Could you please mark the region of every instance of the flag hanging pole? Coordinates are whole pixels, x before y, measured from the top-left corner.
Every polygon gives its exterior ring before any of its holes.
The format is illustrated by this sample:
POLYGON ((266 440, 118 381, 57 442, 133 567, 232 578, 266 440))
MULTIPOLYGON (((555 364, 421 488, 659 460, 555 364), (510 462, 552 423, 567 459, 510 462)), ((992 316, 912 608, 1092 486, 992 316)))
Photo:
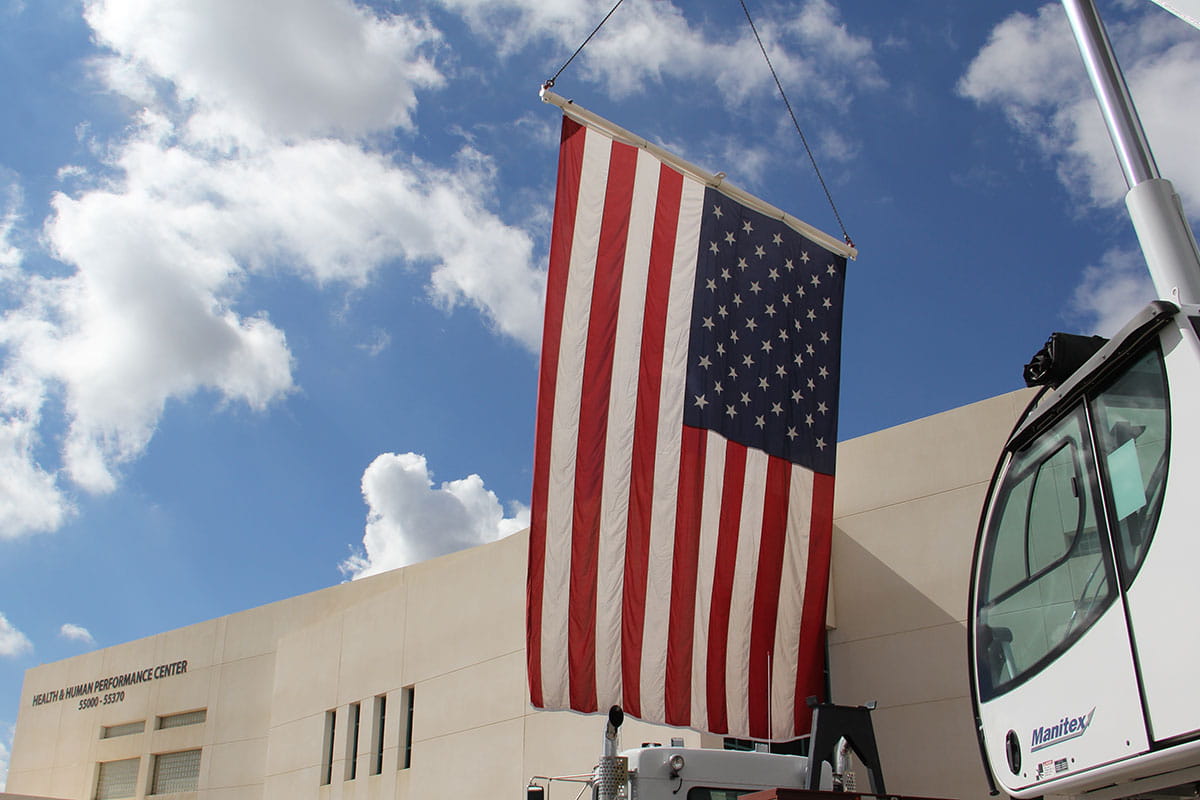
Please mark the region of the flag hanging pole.
POLYGON ((543 85, 540 91, 540 97, 544 102, 557 106, 568 116, 583 124, 603 132, 613 139, 644 149, 661 161, 713 188, 717 188, 732 199, 765 215, 782 221, 790 227, 831 252, 852 260, 856 259, 858 252, 856 248, 830 235, 725 181, 724 173, 712 173, 705 170, 555 93, 543 85))

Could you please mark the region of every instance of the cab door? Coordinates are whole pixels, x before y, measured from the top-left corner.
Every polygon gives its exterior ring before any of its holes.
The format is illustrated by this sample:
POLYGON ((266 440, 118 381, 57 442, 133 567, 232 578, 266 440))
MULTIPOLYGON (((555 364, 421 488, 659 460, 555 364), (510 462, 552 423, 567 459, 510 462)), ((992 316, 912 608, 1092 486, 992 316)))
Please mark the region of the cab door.
POLYGON ((1097 469, 1086 401, 1082 398, 1031 440, 1012 449, 984 521, 974 595, 974 662, 979 714, 985 749, 995 777, 1012 796, 1040 795, 1039 784, 1147 751, 1149 746, 1130 636, 1105 514, 1105 496, 1097 469))

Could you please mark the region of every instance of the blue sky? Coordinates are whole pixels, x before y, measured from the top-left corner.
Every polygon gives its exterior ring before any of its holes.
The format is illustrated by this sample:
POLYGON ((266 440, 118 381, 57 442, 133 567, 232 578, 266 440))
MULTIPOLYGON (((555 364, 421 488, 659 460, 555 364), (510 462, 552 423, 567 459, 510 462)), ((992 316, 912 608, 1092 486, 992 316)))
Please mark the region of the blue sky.
MULTIPOLYGON (((608 9, 607 0, 418 0, 370 5, 341 0, 0 0, 0 445, 0 786, 24 669, 491 540, 524 527, 529 499, 538 342, 559 116, 536 92, 608 9)), ((787 1, 749 3, 860 256, 847 272, 840 435, 844 440, 1020 387, 1020 367, 1053 329, 1109 333, 1151 293, 1121 202, 1123 186, 1057 2, 787 1)), ((559 80, 555 90, 833 234, 839 231, 735 1, 629 0, 559 80)), ((1200 34, 1147 2, 1101 2, 1161 166, 1194 215, 1200 210, 1200 160, 1193 157, 1200 112, 1200 34)))

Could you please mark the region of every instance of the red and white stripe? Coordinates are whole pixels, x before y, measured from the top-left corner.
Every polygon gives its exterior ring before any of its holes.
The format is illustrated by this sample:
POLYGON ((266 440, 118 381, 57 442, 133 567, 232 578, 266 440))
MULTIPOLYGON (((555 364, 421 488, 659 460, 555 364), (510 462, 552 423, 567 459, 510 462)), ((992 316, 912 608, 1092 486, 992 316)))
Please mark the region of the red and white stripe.
POLYGON ((617 703, 637 718, 741 737, 787 739, 808 733, 807 695, 821 694, 833 479, 682 424, 685 373, 704 185, 639 150, 564 117, 540 379, 528 579, 527 652, 531 700, 538 708, 598 711, 617 703))

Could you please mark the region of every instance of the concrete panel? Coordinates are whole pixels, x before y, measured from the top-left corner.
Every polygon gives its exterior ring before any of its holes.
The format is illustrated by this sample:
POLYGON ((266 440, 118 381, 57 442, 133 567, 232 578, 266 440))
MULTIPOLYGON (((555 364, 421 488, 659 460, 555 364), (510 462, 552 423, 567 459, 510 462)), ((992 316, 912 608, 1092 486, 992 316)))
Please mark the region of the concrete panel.
POLYGON ((960 800, 990 800, 973 726, 970 703, 964 698, 932 703, 878 710, 874 716, 877 739, 889 792, 927 797, 942 797, 960 800))
POLYGON ((274 651, 276 640, 276 619, 279 613, 279 604, 271 604, 231 615, 225 619, 222 659, 227 662, 264 655, 274 651))
POLYGON ((997 458, 1009 431, 1032 395, 1032 390, 1021 390, 865 436, 839 443, 835 517, 862 512, 990 479, 997 458))
POLYGON ((933 702, 970 696, 966 667, 966 643, 965 626, 957 621, 929 628, 860 640, 830 647, 829 659, 833 699, 837 702, 856 705, 878 700, 881 708, 933 702))
POLYGON ((435 739, 417 740, 414 745, 413 765, 410 771, 407 798, 520 798, 526 782, 521 772, 521 761, 518 756, 523 730, 522 721, 518 719, 435 739))
POLYGON ((407 683, 414 683, 472 664, 516 652, 524 647, 525 564, 527 556, 527 537, 516 535, 497 542, 446 556, 408 568, 410 586, 407 605, 412 611, 408 618, 404 657, 404 674, 407 683))
POLYGON ((263 767, 266 762, 267 740, 262 738, 208 746, 205 750, 204 757, 207 770, 207 778, 201 785, 208 789, 256 786, 260 791, 263 780, 263 767))
POLYGON ((337 690, 341 659, 342 617, 340 613, 301 629, 279 641, 275 662, 271 718, 275 723, 307 716, 337 706, 337 690))
POLYGON ((831 634, 831 641, 838 642, 921 628, 965 619, 970 569, 977 520, 986 486, 973 485, 835 520, 833 547, 834 595, 837 608, 837 630, 831 634))
MULTIPOLYGON (((265 773, 269 776, 308 769, 318 769, 321 763, 324 728, 324 712, 271 727, 265 761, 265 773)), ((340 719, 344 719, 344 715, 339 715, 340 719)))
POLYGON ((265 736, 269 726, 275 667, 275 659, 272 653, 225 664, 217 669, 214 691, 218 699, 234 697, 238 699, 237 703, 221 702, 213 704, 208 711, 206 725, 211 733, 208 741, 224 742, 265 736))
POLYGON ((343 612, 341 647, 342 655, 336 702, 340 704, 364 700, 406 683, 400 670, 403 663, 406 602, 406 589, 402 584, 387 588, 385 583, 379 585, 386 590, 365 599, 343 612))
POLYGON ((415 701, 414 736, 433 738, 522 717, 526 709, 525 692, 526 683, 524 651, 522 651, 430 679, 416 686, 415 701))

